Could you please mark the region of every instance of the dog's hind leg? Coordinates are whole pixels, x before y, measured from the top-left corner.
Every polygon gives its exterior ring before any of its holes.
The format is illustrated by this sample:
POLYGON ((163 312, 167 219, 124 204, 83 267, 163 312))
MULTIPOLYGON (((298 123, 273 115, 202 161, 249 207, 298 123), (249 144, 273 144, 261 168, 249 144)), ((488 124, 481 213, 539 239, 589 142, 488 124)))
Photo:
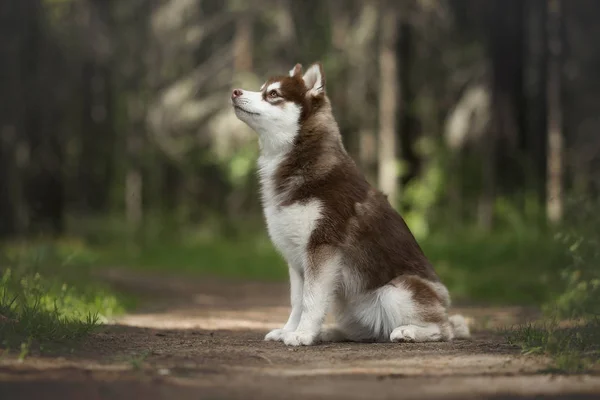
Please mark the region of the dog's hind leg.
POLYGON ((416 276, 403 276, 394 280, 392 284, 399 290, 409 291, 412 305, 412 312, 408 312, 402 323, 398 324, 391 332, 389 340, 393 342, 428 342, 453 340, 454 334, 451 323, 448 319, 447 308, 450 302, 446 289, 438 282, 432 282, 416 276))

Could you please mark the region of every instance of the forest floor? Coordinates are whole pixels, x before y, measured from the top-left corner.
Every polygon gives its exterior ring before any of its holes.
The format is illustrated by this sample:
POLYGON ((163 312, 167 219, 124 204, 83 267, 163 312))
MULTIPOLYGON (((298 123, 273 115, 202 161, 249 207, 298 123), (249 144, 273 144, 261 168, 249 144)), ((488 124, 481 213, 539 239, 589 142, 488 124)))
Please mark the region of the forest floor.
POLYGON ((90 336, 74 351, 49 355, 34 354, 22 360, 12 356, 0 357, 0 398, 5 399, 270 399, 355 399, 412 398, 418 399, 523 398, 582 399, 600 398, 600 374, 572 375, 555 375, 548 370, 548 360, 541 356, 524 356, 518 347, 509 345, 497 329, 537 318, 534 310, 522 308, 459 307, 452 311, 462 313, 472 321, 473 339, 465 341, 419 344, 323 344, 311 347, 293 348, 262 340, 266 332, 283 324, 287 317, 288 289, 286 284, 174 277, 167 275, 112 270, 102 272, 102 278, 140 297, 141 305, 135 313, 121 316, 90 336))

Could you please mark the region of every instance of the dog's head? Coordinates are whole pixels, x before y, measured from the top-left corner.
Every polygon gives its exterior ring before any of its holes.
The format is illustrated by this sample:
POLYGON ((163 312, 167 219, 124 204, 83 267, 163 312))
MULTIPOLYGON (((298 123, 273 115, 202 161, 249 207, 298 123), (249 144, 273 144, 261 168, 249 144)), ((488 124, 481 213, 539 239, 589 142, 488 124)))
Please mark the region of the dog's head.
POLYGON ((303 75, 301 65, 297 64, 286 76, 274 76, 267 80, 257 92, 241 89, 236 89, 232 91, 231 100, 236 116, 258 133, 263 143, 268 143, 270 147, 281 148, 292 144, 302 124, 326 102, 325 83, 325 77, 320 63, 314 63, 303 75))

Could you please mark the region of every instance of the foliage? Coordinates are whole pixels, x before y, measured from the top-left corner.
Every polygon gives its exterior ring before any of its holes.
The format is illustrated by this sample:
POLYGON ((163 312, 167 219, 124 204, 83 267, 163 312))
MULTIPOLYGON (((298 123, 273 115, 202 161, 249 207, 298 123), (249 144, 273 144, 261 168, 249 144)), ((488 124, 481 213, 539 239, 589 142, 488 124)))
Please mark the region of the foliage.
POLYGON ((563 247, 568 255, 569 261, 566 267, 562 272, 562 277, 566 283, 566 290, 557 298, 555 302, 547 306, 547 310, 556 312, 560 317, 573 318, 596 316, 600 316, 600 229, 600 217, 597 212, 600 202, 599 200, 582 199, 577 198, 569 200, 567 210, 567 217, 560 232, 556 235, 559 242, 563 247))
POLYGON ((448 287, 455 300, 496 304, 519 304, 540 305, 552 299, 561 289, 563 285, 559 278, 559 273, 564 264, 565 259, 560 250, 553 244, 551 235, 534 228, 518 231, 506 230, 483 234, 479 229, 447 228, 436 232, 422 241, 423 250, 432 262, 441 278, 448 287))
POLYGON ((600 243, 599 221, 597 214, 598 200, 571 198, 567 204, 566 213, 567 217, 555 237, 555 244, 565 255, 565 261, 559 275, 563 281, 563 291, 545 303, 544 307, 545 315, 541 322, 519 327, 507 333, 510 342, 520 345, 527 353, 545 353, 553 358, 556 368, 568 372, 577 372, 584 371, 600 362, 600 243))
POLYGON ((427 237, 430 233, 431 228, 430 224, 432 211, 438 207, 444 189, 443 182, 446 177, 441 157, 436 157, 442 150, 436 149, 431 140, 424 139, 419 142, 419 147, 420 153, 428 162, 424 172, 421 177, 410 182, 404 187, 402 195, 402 203, 406 209, 403 213, 403 216, 411 230, 417 239, 421 239, 427 237))
MULTIPOLYGON (((34 0, 22 6, 20 0, 7 0, 6 45, 0 47, 8 99, 23 97, 22 101, 6 100, 0 117, 1 139, 0 188, 5 195, 0 200, 0 236, 74 233, 65 228, 65 216, 77 214, 87 218, 104 218, 123 213, 133 226, 125 231, 137 232, 150 214, 162 214, 165 219, 184 213, 190 223, 202 222, 207 214, 219 214, 223 220, 256 217, 260 212, 258 201, 254 201, 253 165, 257 154, 256 135, 235 118, 226 95, 234 85, 256 90, 269 75, 287 72, 294 64, 321 60, 327 72, 327 91, 348 150, 365 172, 376 170, 379 121, 380 88, 397 84, 396 162, 402 166, 401 207, 419 239, 438 229, 433 222, 445 210, 460 217, 455 221, 466 226, 478 218, 481 202, 489 201, 484 210, 496 217, 502 212, 491 206, 501 199, 534 192, 539 208, 546 180, 544 143, 547 115, 545 92, 546 50, 544 20, 546 12, 542 1, 514 3, 440 0, 386 3, 389 13, 372 1, 255 1, 249 14, 243 2, 177 1, 34 0), (392 60, 399 72, 381 83, 378 71, 382 59, 381 22, 386 14, 399 16, 392 60), (512 49, 523 47, 520 57, 514 58, 512 49), (495 130, 488 129, 485 122, 494 119, 495 130), (508 104, 494 104, 495 99, 505 99, 508 104)), ((573 95, 565 105, 565 140, 577 155, 597 130, 596 105, 589 81, 596 76, 596 56, 587 50, 591 43, 579 47, 569 43, 579 73, 564 82, 565 92, 573 95)), ((573 5, 564 21, 575 37, 595 38, 596 24, 586 19, 585 7, 573 5)), ((568 183, 590 170, 586 165, 598 155, 586 150, 585 159, 564 173, 568 183)), ((522 201, 510 205, 525 212, 522 201)))

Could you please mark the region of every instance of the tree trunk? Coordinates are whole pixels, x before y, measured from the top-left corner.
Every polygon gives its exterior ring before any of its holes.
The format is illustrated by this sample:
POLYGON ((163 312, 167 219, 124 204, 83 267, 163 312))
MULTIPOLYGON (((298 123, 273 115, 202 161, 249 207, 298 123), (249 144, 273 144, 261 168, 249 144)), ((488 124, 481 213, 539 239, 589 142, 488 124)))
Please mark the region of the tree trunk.
POLYGON ((547 23, 549 52, 547 86, 547 121, 548 137, 547 160, 547 191, 546 208, 548 221, 555 224, 562 219, 563 211, 563 146, 561 90, 561 50, 562 45, 561 30, 561 12, 562 4, 561 0, 549 0, 548 5, 547 23))
POLYGON ((78 179, 82 211, 102 212, 107 208, 110 190, 109 186, 114 150, 114 129, 112 114, 110 73, 108 67, 99 65, 92 59, 84 63, 82 72, 83 98, 81 141, 81 154, 78 179))
POLYGON ((380 70, 379 83, 379 115, 378 174, 379 188, 386 194, 392 206, 397 207, 398 193, 397 180, 398 174, 397 170, 396 143, 397 125, 396 116, 398 100, 398 74, 396 48, 397 50, 397 15, 394 6, 383 1, 387 4, 382 8, 380 27, 379 66, 380 70))
POLYGON ((492 116, 488 135, 483 144, 482 161, 482 192, 479 204, 479 226, 486 230, 492 229, 494 218, 494 205, 497 194, 502 190, 507 194, 515 195, 519 193, 524 181, 524 169, 521 165, 520 150, 523 143, 522 115, 523 89, 522 69, 523 15, 524 5, 521 0, 493 0, 485 3, 487 7, 486 21, 488 25, 487 50, 491 65, 492 116))
POLYGON ((479 199, 477 219, 479 227, 487 231, 491 230, 493 226, 494 216, 494 205, 496 193, 496 167, 497 159, 496 155, 497 139, 497 129, 494 125, 494 119, 488 132, 488 136, 484 141, 482 155, 482 178, 483 182, 481 195, 479 199))
POLYGON ((235 34, 233 43, 234 61, 234 68, 236 72, 243 72, 252 71, 253 67, 253 53, 252 49, 253 41, 253 19, 250 13, 241 13, 236 22, 235 34))
POLYGON ((30 161, 26 173, 26 196, 30 214, 29 233, 59 235, 63 229, 64 196, 63 177, 63 146, 60 139, 58 125, 60 110, 51 84, 55 65, 53 43, 48 39, 45 24, 43 5, 39 2, 30 2, 28 17, 30 25, 26 37, 26 44, 23 49, 25 61, 23 67, 28 84, 25 98, 26 100, 24 130, 30 150, 30 161))
POLYGON ((25 36, 24 31, 27 24, 22 22, 27 20, 27 6, 18 0, 12 0, 0 8, 0 42, 0 59, 11 61, 1 64, 0 85, 3 89, 4 98, 11 101, 5 101, 0 109, 0 237, 8 237, 24 233, 28 218, 26 203, 23 197, 23 188, 24 184, 23 169, 28 162, 28 148, 25 135, 23 131, 23 125, 25 101, 24 96, 25 79, 23 72, 23 62, 26 49, 23 42, 25 36))
POLYGON ((362 170, 371 183, 376 184, 377 152, 375 125, 376 120, 373 116, 371 105, 367 96, 370 78, 377 71, 373 67, 372 59, 375 54, 373 50, 377 30, 378 16, 378 8, 376 3, 369 1, 361 2, 355 22, 351 19, 352 11, 347 5, 337 2, 332 8, 332 23, 335 27, 334 38, 337 46, 343 51, 347 64, 346 93, 341 92, 340 100, 346 103, 346 108, 344 136, 346 147, 353 158, 357 159, 362 170))
POLYGON ((144 191, 145 183, 144 178, 143 163, 146 152, 146 122, 148 102, 148 93, 151 89, 151 72, 155 42, 152 36, 151 17, 153 10, 156 5, 156 0, 147 0, 142 3, 140 22, 132 36, 136 39, 129 50, 132 54, 129 59, 130 69, 125 85, 127 94, 126 101, 127 118, 128 124, 125 144, 126 156, 126 164, 124 197, 126 217, 129 232, 134 240, 131 244, 136 245, 135 240, 143 240, 144 208, 144 191))
POLYGON ((418 133, 416 129, 416 120, 415 115, 411 112, 414 95, 412 88, 411 70, 412 48, 412 43, 413 39, 412 28, 409 23, 402 21, 397 27, 399 34, 397 42, 398 71, 399 87, 397 121, 399 128, 397 146, 397 151, 405 167, 401 172, 400 181, 400 188, 404 186, 419 175, 422 160, 415 147, 418 133))
POLYGON ((133 93, 128 100, 128 116, 130 120, 130 125, 126 144, 128 164, 125 179, 125 197, 126 217, 130 230, 134 235, 139 233, 143 220, 143 178, 141 162, 144 144, 144 108, 140 99, 133 93))
POLYGON ((533 189, 540 205, 545 204, 546 194, 546 157, 547 139, 546 118, 547 54, 546 19, 546 10, 547 0, 531 0, 527 2, 527 46, 525 68, 526 86, 529 90, 526 94, 528 103, 526 108, 527 112, 526 142, 525 147, 526 153, 530 156, 526 186, 533 189))

